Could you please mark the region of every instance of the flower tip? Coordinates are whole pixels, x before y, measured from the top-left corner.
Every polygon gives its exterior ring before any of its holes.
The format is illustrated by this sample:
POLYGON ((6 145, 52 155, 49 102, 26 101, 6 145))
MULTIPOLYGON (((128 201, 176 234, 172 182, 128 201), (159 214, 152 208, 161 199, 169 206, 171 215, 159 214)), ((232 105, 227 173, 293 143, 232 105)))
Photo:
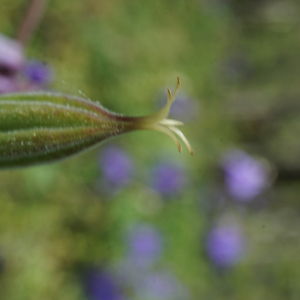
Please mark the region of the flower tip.
POLYGON ((168 100, 171 99, 171 92, 169 88, 167 90, 168 96, 168 100))
POLYGON ((191 155, 193 156, 194 152, 189 142, 180 130, 175 126, 179 126, 183 125, 183 122, 171 119, 167 119, 170 109, 170 108, 178 93, 180 84, 180 79, 181 78, 177 77, 177 83, 176 88, 173 94, 171 93, 170 89, 167 89, 168 95, 167 104, 160 110, 152 115, 143 118, 143 122, 141 128, 146 129, 155 130, 167 134, 175 143, 180 153, 182 152, 182 148, 177 138, 174 133, 178 135, 182 140, 187 147, 191 155))

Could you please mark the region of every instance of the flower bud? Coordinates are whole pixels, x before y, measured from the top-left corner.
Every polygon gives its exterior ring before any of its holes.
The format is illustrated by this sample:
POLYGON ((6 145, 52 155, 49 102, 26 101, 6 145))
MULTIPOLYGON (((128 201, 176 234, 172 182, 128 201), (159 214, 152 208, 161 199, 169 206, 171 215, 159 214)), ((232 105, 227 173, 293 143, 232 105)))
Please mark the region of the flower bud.
POLYGON ((0 167, 16 167, 49 162, 68 157, 95 145, 111 137, 128 132, 141 129, 154 130, 165 133, 171 137, 181 153, 181 146, 175 135, 176 134, 183 140, 192 155, 193 151, 184 134, 174 125, 182 125, 182 122, 166 119, 171 105, 174 100, 179 88, 179 78, 174 97, 168 89, 168 101, 165 107, 152 115, 144 117, 127 117, 109 111, 94 102, 77 97, 51 93, 42 93, 8 94, 0 96, 0 167))

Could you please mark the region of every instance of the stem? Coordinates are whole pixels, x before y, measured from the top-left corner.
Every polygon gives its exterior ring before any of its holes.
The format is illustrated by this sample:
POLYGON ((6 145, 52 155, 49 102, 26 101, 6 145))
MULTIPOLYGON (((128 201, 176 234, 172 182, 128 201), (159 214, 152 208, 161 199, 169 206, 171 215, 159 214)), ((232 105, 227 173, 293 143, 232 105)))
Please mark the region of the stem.
POLYGON ((38 25, 45 10, 48 0, 32 0, 27 11, 25 16, 22 22, 17 35, 17 39, 23 46, 28 43, 30 39, 38 25))

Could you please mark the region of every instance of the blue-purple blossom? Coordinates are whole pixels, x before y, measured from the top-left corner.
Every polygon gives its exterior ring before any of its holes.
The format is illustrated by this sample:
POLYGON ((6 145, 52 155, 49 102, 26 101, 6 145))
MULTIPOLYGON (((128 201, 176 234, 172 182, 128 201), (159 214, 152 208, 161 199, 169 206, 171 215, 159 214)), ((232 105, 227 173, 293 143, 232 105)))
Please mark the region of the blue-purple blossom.
POLYGON ((164 271, 162 272, 148 273, 143 276, 136 282, 135 289, 135 293, 138 299, 149 300, 180 300, 184 299, 186 300, 190 298, 188 292, 177 279, 171 274, 164 271))
POLYGON ((235 224, 224 224, 223 226, 219 225, 211 229, 207 237, 206 242, 206 246, 207 254, 209 258, 214 265, 218 267, 230 267, 240 262, 243 257, 245 253, 245 238, 241 228, 235 224))
POLYGON ((125 299, 120 290, 116 279, 113 275, 108 272, 101 270, 92 270, 86 274, 85 279, 85 290, 87 295, 90 300, 125 300, 125 299))
POLYGON ((170 112, 170 117, 173 118, 178 119, 185 122, 189 122, 196 119, 198 117, 200 109, 198 104, 195 100, 190 98, 186 96, 179 96, 177 99, 176 103, 171 107, 170 112))
POLYGON ((18 90, 18 86, 14 78, 10 77, 4 76, 0 74, 0 94, 7 93, 9 93, 14 92, 18 90))
POLYGON ((104 149, 101 153, 99 157, 99 163, 100 169, 102 173, 103 178, 107 183, 116 187, 127 185, 131 180, 133 176, 134 168, 133 161, 128 153, 124 150, 118 147, 112 146, 113 147, 108 147, 104 149))
POLYGON ((52 69, 46 63, 39 61, 35 60, 31 60, 31 61, 26 62, 23 69, 24 75, 32 82, 39 85, 46 85, 50 83, 52 81, 53 75, 52 69))
MULTIPOLYGON (((193 99, 184 94, 179 94, 176 100, 172 106, 170 110, 170 112, 169 116, 174 119, 177 119, 184 122, 189 122, 196 119, 198 117, 200 109, 198 104, 195 99, 193 99)), ((165 93, 163 98, 162 96, 162 100, 165 98, 165 93)), ((159 102, 163 103, 163 101, 159 102)))
POLYGON ((50 82, 52 78, 52 70, 46 65, 41 62, 37 61, 31 61, 25 62, 24 52, 21 44, 17 41, 6 37, 0 34, 0 94, 7 93, 22 91, 27 91, 36 90, 44 86, 50 82))
POLYGON ((5 71, 9 72, 13 72, 18 71, 21 69, 24 62, 24 56, 23 49, 22 45, 18 42, 12 39, 6 37, 0 34, 0 68, 1 70, 5 69, 5 71))
POLYGON ((182 168, 177 165, 170 163, 160 163, 154 167, 151 171, 151 175, 150 184, 152 188, 164 196, 171 196, 175 194, 180 192, 186 185, 187 181, 186 174, 183 168, 182 168))
POLYGON ((14 40, 8 38, 0 34, 0 94, 13 92, 18 91, 18 83, 16 79, 15 74, 22 68, 24 60, 23 51, 21 44, 14 40))
POLYGON ((132 263, 139 267, 149 266, 157 261, 160 257, 162 250, 162 238, 160 232, 154 227, 150 225, 144 224, 138 224, 130 230, 128 237, 128 242, 129 258, 132 263))
POLYGON ((221 74, 224 79, 229 83, 235 83, 239 81, 239 80, 243 80, 247 79, 252 76, 253 71, 253 67, 251 63, 247 57, 241 53, 236 53, 223 62, 220 68, 221 74))
POLYGON ((119 261, 112 267, 114 272, 118 278, 121 285, 124 288, 132 287, 137 281, 145 272, 149 269, 142 265, 136 264, 132 257, 126 257, 119 261))
POLYGON ((225 174, 225 181, 226 187, 230 195, 236 199, 242 201, 248 201, 259 195, 269 184, 269 172, 267 168, 263 163, 256 159, 246 153, 239 150, 233 150, 226 155, 222 163, 225 174))

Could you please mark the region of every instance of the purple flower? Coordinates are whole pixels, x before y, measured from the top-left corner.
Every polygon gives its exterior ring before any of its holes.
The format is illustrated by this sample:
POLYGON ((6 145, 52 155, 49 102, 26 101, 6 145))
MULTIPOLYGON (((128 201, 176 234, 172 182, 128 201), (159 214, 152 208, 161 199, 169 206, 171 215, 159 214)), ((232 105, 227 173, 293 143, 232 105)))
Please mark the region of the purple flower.
MULTIPOLYGON (((199 113, 199 104, 193 99, 184 94, 180 94, 172 106, 170 110, 170 117, 184 122, 188 122, 194 120, 198 117, 199 113)), ((159 104, 163 103, 163 99, 165 99, 165 93, 163 97, 162 96, 162 101, 159 101, 159 104)))
POLYGON ((198 103, 194 100, 188 97, 183 95, 178 97, 177 100, 171 108, 170 111, 170 117, 173 118, 186 122, 188 122, 192 120, 195 120, 199 114, 199 107, 198 103))
POLYGON ((156 262, 160 256, 162 249, 162 238, 159 232, 155 227, 145 224, 140 224, 133 227, 129 233, 128 241, 129 243, 129 257, 132 262, 136 265, 140 267, 148 266, 156 262))
POLYGON ((189 299, 187 291, 180 283, 176 278, 167 272, 157 272, 155 273, 151 273, 141 277, 136 283, 135 290, 136 295, 138 299, 148 300, 176 300, 189 299))
POLYGON ((259 195, 269 184, 269 173, 267 167, 262 163, 256 159, 245 153, 241 151, 237 150, 233 150, 225 156, 225 158, 223 161, 223 167, 225 174, 225 183, 229 194, 238 200, 243 201, 248 201, 259 195))
POLYGON ((14 92, 18 91, 19 89, 18 83, 15 77, 15 73, 19 71, 22 66, 24 61, 23 50, 22 46, 18 42, 8 38, 0 34, 0 94, 14 92))
POLYGON ((230 267, 236 264, 243 258, 245 251, 245 239, 243 235, 242 231, 239 226, 235 225, 219 225, 213 228, 208 234, 206 242, 206 247, 207 253, 212 263, 219 267, 230 267))
POLYGON ((50 83, 52 81, 53 75, 52 69, 46 64, 37 60, 27 61, 24 67, 23 71, 26 77, 32 82, 39 85, 46 85, 50 83))
POLYGON ((252 71, 253 67, 252 68, 250 61, 243 54, 239 53, 237 53, 222 64, 221 69, 221 74, 227 82, 232 83, 238 82, 239 80, 243 80, 247 79, 252 76, 253 70, 252 71))
POLYGON ((101 153, 99 159, 99 163, 103 178, 111 185, 116 187, 120 187, 126 185, 131 181, 133 174, 134 169, 134 165, 132 160, 128 153, 120 148, 116 147, 106 147, 101 153))
POLYGON ((10 39, 0 34, 0 72, 7 72, 11 73, 12 72, 18 71, 20 70, 22 66, 24 61, 23 48, 17 41, 10 39))
POLYGON ((186 185, 187 180, 186 175, 183 169, 176 165, 169 163, 161 163, 154 167, 151 171, 151 175, 150 184, 152 188, 164 196, 171 196, 181 191, 186 185))
POLYGON ((14 78, 4 76, 0 74, 0 94, 14 92, 18 90, 18 86, 14 78))
POLYGON ((115 278, 110 273, 100 270, 92 270, 86 275, 85 280, 85 289, 89 299, 94 300, 123 300, 126 299, 122 296, 115 278))

